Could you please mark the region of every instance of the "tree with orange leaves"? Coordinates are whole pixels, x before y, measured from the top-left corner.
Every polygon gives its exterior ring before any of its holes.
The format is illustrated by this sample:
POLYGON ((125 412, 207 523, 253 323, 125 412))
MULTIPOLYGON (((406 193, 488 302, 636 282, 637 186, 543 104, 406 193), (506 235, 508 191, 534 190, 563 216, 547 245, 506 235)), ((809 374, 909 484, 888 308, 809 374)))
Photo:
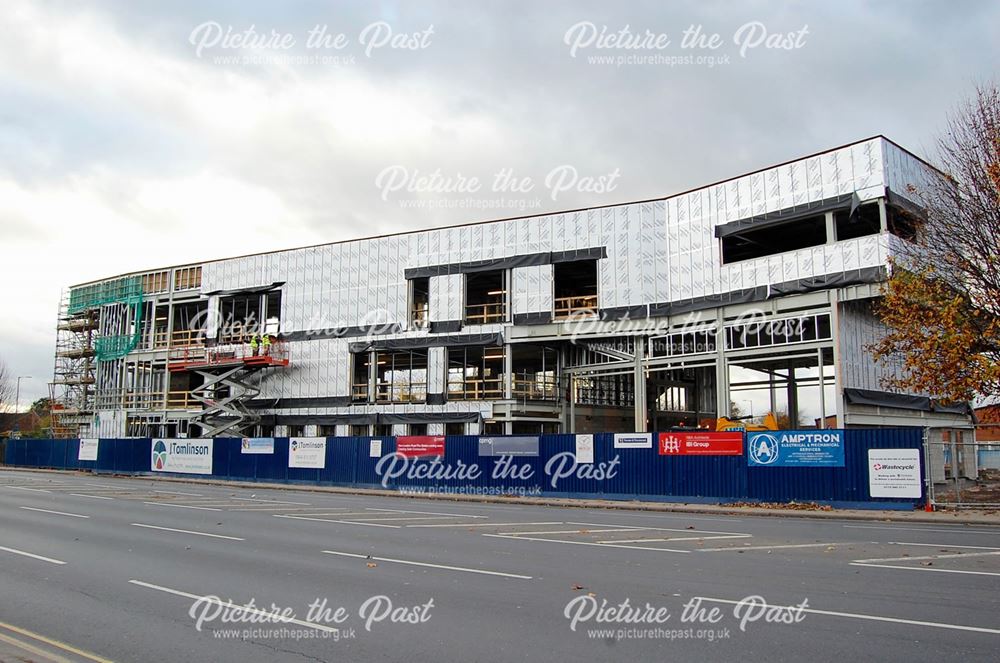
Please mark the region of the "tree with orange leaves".
POLYGON ((916 228, 916 236, 902 245, 891 265, 891 275, 877 311, 889 332, 872 348, 877 360, 901 359, 902 373, 885 381, 887 387, 919 392, 950 402, 970 401, 979 395, 1000 395, 1000 91, 994 84, 977 88, 976 95, 950 116, 945 134, 936 143, 943 171, 922 189, 910 191, 923 202, 925 215, 916 228))

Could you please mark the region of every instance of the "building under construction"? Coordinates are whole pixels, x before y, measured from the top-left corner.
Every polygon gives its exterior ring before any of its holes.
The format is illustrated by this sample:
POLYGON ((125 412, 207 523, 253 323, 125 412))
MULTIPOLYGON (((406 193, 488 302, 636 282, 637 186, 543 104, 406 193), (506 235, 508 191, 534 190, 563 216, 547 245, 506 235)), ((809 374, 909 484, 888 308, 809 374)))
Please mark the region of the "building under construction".
POLYGON ((126 274, 69 288, 60 309, 53 390, 56 435, 93 437, 160 436, 495 434, 608 431, 637 432, 680 426, 714 427, 722 416, 749 422, 771 421, 784 428, 924 425, 969 427, 968 411, 915 395, 888 392, 882 379, 901 370, 892 360, 876 363, 866 349, 883 331, 871 307, 879 296, 889 259, 913 234, 923 213, 917 194, 934 169, 881 135, 665 198, 341 242, 126 274))

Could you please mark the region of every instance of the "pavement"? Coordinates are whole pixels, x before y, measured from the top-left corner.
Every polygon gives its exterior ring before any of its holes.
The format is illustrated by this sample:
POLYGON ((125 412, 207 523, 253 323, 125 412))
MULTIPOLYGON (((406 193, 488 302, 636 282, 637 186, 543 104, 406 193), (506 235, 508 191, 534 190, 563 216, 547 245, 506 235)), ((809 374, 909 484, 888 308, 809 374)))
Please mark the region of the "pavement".
POLYGON ((870 513, 865 521, 834 512, 759 513, 733 508, 678 510, 683 505, 579 504, 572 506, 532 503, 461 501, 251 485, 167 482, 160 479, 0 470, 0 660, 177 661, 500 661, 697 660, 840 661, 847 657, 886 661, 995 660, 1000 642, 1000 619, 995 608, 1000 582, 1000 528, 995 521, 957 523, 951 514, 921 514, 935 522, 898 520, 904 512, 870 513))

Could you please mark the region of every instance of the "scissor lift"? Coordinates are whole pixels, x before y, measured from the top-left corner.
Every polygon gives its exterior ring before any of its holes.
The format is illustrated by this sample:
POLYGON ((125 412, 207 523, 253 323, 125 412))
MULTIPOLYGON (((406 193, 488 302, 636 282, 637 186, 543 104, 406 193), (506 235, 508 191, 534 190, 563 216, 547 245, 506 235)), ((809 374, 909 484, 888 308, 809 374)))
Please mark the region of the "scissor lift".
POLYGON ((266 349, 254 349, 248 344, 228 344, 205 347, 184 348, 172 353, 167 366, 171 372, 190 371, 202 377, 205 382, 191 391, 191 396, 203 405, 204 409, 192 423, 202 428, 201 437, 215 437, 226 433, 241 434, 248 428, 260 422, 260 416, 249 409, 247 403, 260 393, 259 387, 246 379, 267 368, 285 367, 289 365, 287 348, 284 343, 274 342, 266 349))

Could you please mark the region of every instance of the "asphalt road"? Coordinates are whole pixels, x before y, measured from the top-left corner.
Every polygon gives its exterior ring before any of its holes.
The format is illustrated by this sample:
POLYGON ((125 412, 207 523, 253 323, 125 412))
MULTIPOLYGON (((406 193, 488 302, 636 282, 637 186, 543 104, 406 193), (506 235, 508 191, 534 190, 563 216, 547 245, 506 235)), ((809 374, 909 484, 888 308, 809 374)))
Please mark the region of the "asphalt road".
POLYGON ((0 471, 0 660, 141 661, 583 661, 634 660, 890 661, 995 660, 1000 649, 1000 528, 854 521, 740 517, 473 503, 241 488, 137 479, 0 471))

